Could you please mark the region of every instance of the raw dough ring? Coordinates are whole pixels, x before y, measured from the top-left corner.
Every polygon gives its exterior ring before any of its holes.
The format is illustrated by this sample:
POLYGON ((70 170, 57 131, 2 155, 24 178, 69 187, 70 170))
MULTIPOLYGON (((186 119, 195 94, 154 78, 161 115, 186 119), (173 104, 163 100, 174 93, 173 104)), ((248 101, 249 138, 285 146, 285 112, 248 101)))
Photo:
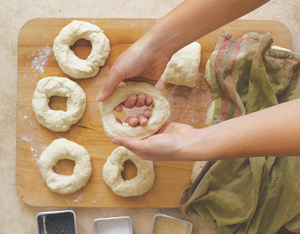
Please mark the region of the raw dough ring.
POLYGON ((45 150, 40 157, 38 163, 39 167, 43 180, 47 185, 49 189, 57 193, 64 194, 72 193, 76 191, 85 186, 89 179, 92 172, 92 169, 89 155, 85 148, 75 143, 64 138, 59 138, 61 139, 54 140, 45 150), (60 175, 54 172, 53 169, 57 162, 63 159, 67 159, 75 161, 75 165, 72 175, 60 175))
POLYGON ((112 138, 116 136, 123 136, 138 139, 142 139, 152 135, 156 133, 165 123, 168 119, 170 114, 170 106, 168 101, 158 89, 154 86, 144 82, 128 82, 126 83, 122 82, 117 88, 113 95, 103 102, 100 103, 100 107, 102 118, 103 125, 105 132, 108 137, 112 138), (129 96, 133 94, 137 95, 144 92, 148 96, 153 97, 153 106, 151 109, 151 116, 147 125, 143 126, 140 125, 133 127, 126 123, 121 124, 116 121, 116 117, 114 113, 115 107, 126 100, 129 96))
POLYGON ((99 70, 99 66, 103 66, 109 54, 110 48, 109 41, 101 29, 97 26, 87 22, 74 20, 70 24, 66 26, 60 31, 59 35, 55 38, 53 46, 54 55, 57 61, 59 66, 63 71, 65 73, 74 78, 87 78, 95 76, 99 70), (77 57, 73 51, 70 48, 75 42, 82 38, 90 41, 92 45, 92 49, 90 54, 86 60, 83 60, 77 57))
POLYGON ((77 122, 82 116, 84 112, 86 104, 86 96, 84 92, 80 86, 76 83, 67 78, 59 77, 48 77, 40 80, 37 84, 36 90, 33 95, 32 103, 32 107, 35 115, 39 123, 44 126, 52 130, 57 132, 62 131, 67 131, 71 125, 77 122), (48 106, 49 100, 51 96, 59 96, 68 98, 67 103, 67 111, 57 110, 53 110, 48 106))
POLYGON ((114 193, 120 196, 126 197, 133 196, 139 196, 147 192, 152 186, 154 182, 154 176, 155 178, 153 163, 152 161, 147 161, 140 158, 124 147, 117 147, 112 153, 107 159, 107 160, 103 167, 103 178, 106 184, 112 189, 114 193), (137 176, 132 179, 128 180, 124 180, 121 175, 123 169, 123 165, 126 160, 130 160, 136 165, 137 169, 137 176))

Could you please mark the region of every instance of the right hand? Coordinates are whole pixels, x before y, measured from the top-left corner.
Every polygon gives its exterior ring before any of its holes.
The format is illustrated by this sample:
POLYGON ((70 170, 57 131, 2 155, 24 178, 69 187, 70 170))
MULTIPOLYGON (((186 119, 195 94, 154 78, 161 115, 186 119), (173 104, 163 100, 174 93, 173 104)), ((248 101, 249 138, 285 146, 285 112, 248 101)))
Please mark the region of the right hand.
POLYGON ((122 81, 143 81, 155 85, 160 78, 168 62, 172 56, 172 54, 164 53, 153 47, 149 45, 148 41, 146 36, 144 36, 119 56, 119 57, 111 69, 108 79, 105 84, 102 93, 99 94, 97 98, 99 101, 103 101, 110 97, 117 87, 122 81))

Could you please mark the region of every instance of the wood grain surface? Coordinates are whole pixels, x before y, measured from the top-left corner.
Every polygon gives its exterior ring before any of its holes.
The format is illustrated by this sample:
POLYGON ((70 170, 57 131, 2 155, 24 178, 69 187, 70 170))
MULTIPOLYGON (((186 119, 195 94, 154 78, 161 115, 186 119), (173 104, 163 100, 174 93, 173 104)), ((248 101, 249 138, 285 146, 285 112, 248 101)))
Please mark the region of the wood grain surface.
MULTIPOLYGON (((93 207, 179 207, 181 192, 191 184, 190 177, 194 162, 154 162, 155 170, 155 181, 153 187, 143 196, 125 198, 115 195, 104 182, 102 178, 102 168, 107 158, 116 147, 105 134, 102 126, 101 115, 96 97, 107 79, 110 69, 120 54, 149 30, 158 21, 154 19, 81 19, 97 25, 102 29, 110 41, 111 51, 108 59, 95 77, 87 79, 75 80, 85 91, 87 98, 87 104, 85 112, 81 120, 72 126, 68 132, 57 133, 45 128, 38 123, 31 108, 32 97, 37 83, 40 79, 50 76, 69 77, 61 71, 55 60, 52 49, 53 41, 63 27, 70 23, 74 19, 57 19, 46 18, 42 19, 34 19, 26 23, 20 30, 18 48, 18 89, 17 122, 17 146, 16 185, 19 196, 26 203, 33 206, 93 207), (75 142, 85 147, 90 154, 93 170, 92 176, 86 186, 73 194, 61 195, 50 191, 42 179, 39 171, 37 162, 41 154, 52 141, 62 137, 75 142)), ((201 60, 197 82, 194 88, 160 83, 156 84, 169 101, 171 106, 171 120, 188 124, 198 128, 204 127, 206 112, 213 98, 212 92, 204 77, 204 71, 205 65, 216 44, 217 39, 224 29, 236 37, 240 37, 250 31, 261 33, 270 32, 274 39, 274 44, 291 49, 292 43, 290 32, 283 24, 275 21, 260 21, 238 20, 223 27, 198 40, 202 47, 201 60)), ((77 56, 81 58, 86 58, 92 49, 89 41, 79 40, 72 48, 77 56)), ((68 160, 61 160, 54 168, 57 173, 64 174, 71 174, 74 163, 68 160)), ((53 109, 66 110, 66 98, 52 97, 49 105, 53 109)), ((126 180, 136 175, 136 167, 131 163, 127 161, 123 175, 126 180)), ((123 113, 123 117, 132 112, 128 111, 123 113)), ((133 111, 138 114, 138 109, 133 111)))

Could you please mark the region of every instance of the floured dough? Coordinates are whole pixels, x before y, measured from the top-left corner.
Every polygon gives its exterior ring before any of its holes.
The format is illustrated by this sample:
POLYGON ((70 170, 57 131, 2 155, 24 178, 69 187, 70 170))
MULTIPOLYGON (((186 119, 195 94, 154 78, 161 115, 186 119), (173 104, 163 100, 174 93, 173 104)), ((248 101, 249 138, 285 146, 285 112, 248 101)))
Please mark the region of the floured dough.
POLYGON ((117 147, 112 153, 107 159, 107 160, 103 167, 103 179, 106 184, 112 189, 114 193, 120 196, 126 197, 133 196, 139 196, 147 192, 152 186, 154 182, 154 176, 155 178, 153 163, 152 161, 147 161, 140 158, 124 147, 117 147), (125 160, 130 160, 136 165, 137 169, 137 176, 132 179, 128 180, 124 180, 121 175, 124 168, 123 167, 125 160))
POLYGON ((37 84, 36 89, 33 95, 32 103, 32 107, 35 115, 39 123, 44 126, 54 131, 59 132, 68 130, 72 124, 76 123, 82 116, 84 112, 86 104, 86 96, 84 92, 80 86, 76 83, 67 78, 59 77, 48 77, 40 80, 37 84), (55 96, 67 97, 67 111, 57 110, 51 110, 48 104, 50 97, 55 96))
POLYGON ((165 123, 168 119, 170 114, 170 107, 169 103, 160 91, 154 86, 144 82, 128 82, 126 83, 122 82, 117 88, 113 94, 113 95, 103 102, 100 103, 100 107, 102 118, 103 125, 105 132, 108 137, 112 138, 116 136, 123 136, 138 139, 142 139, 152 135, 158 131, 165 123), (116 117, 114 113, 115 107, 126 100, 129 96, 133 94, 137 95, 144 92, 148 96, 153 97, 153 106, 151 109, 151 116, 146 126, 142 126, 140 125, 133 127, 126 123, 120 123, 116 121, 116 117))
POLYGON ((193 42, 180 50, 173 55, 171 59, 168 63, 164 72, 161 77, 162 81, 165 83, 169 83, 179 85, 184 85, 190 87, 194 87, 197 77, 200 63, 201 53, 201 47, 199 43, 193 42))
POLYGON ((85 186, 89 179, 92 172, 92 169, 89 155, 85 148, 73 142, 63 138, 59 138, 61 139, 54 140, 45 150, 40 157, 38 163, 41 174, 44 181, 46 183, 50 190, 57 193, 64 194, 72 193, 76 191, 85 186), (75 165, 72 175, 60 175, 54 172, 53 169, 57 162, 63 159, 67 159, 75 161, 75 165))
POLYGON ((110 48, 109 41, 101 29, 97 26, 87 22, 74 20, 68 25, 64 27, 54 41, 53 48, 54 54, 60 68, 68 75, 74 78, 87 78, 95 76, 99 70, 99 66, 103 66, 109 54, 110 48), (91 53, 85 61, 77 57, 73 51, 70 48, 75 42, 82 38, 90 41, 92 45, 91 53))
POLYGON ((199 161, 195 162, 192 172, 191 177, 192 183, 194 183, 201 171, 205 165, 206 163, 206 161, 199 161))

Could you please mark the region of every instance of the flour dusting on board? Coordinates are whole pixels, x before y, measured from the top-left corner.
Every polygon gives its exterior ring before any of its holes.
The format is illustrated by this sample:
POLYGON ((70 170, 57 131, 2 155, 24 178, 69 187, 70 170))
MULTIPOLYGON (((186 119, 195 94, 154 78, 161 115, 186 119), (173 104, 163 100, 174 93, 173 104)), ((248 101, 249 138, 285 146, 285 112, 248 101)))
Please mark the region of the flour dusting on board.
POLYGON ((66 201, 69 202, 75 203, 79 202, 82 198, 82 194, 80 194, 76 199, 72 200, 67 199, 66 201))
MULTIPOLYGON (((48 56, 52 53, 52 50, 47 44, 44 48, 40 49, 39 48, 38 55, 32 60, 31 64, 31 68, 35 68, 34 69, 42 74, 43 74, 44 70, 44 66, 45 66, 48 60, 48 56)), ((36 54, 34 53, 32 56, 33 56, 36 54)))

